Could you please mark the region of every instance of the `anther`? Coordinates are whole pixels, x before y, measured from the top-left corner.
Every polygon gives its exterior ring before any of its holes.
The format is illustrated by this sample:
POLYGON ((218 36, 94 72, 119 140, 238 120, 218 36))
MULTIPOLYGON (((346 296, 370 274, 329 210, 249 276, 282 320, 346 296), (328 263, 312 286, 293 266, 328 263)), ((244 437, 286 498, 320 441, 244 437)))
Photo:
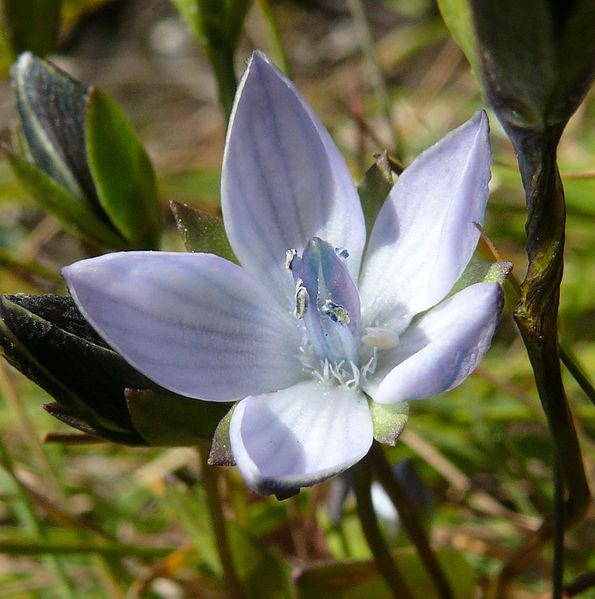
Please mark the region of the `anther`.
POLYGON ((287 270, 291 270, 294 259, 297 255, 297 250, 293 248, 286 250, 285 257, 285 267, 287 270))
POLYGON ((344 307, 337 304, 327 299, 323 305, 320 309, 322 313, 326 315, 334 322, 338 322, 339 324, 346 325, 350 323, 350 316, 348 311, 344 307))
POLYGON ((349 251, 343 248, 336 247, 335 250, 336 255, 344 259, 347 259, 349 256, 349 251))
POLYGON ((298 279, 296 283, 295 304, 295 316, 299 319, 303 319, 308 306, 308 293, 306 288, 305 288, 301 279, 298 279))

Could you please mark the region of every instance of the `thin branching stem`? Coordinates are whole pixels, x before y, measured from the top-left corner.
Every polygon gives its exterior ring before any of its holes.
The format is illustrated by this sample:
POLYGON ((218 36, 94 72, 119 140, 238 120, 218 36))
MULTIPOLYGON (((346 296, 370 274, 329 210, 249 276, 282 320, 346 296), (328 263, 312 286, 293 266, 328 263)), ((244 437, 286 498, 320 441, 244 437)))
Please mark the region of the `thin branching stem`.
POLYGON ((288 57, 283 44, 281 33, 278 26, 277 21, 269 0, 256 0, 256 3, 269 29, 271 43, 276 61, 281 70, 291 79, 292 73, 288 57))
POLYGON ((208 448, 198 449, 200 455, 202 482, 206 493, 208 506, 218 555, 222 566, 227 593, 231 599, 245 599, 246 596, 241 582, 236 570, 229 542, 226 521, 223 509, 223 501, 220 491, 215 467, 208 465, 208 448))
POLYGON ((382 448, 378 443, 374 442, 371 452, 373 466, 379 481, 390 498, 398 512, 401 523, 415 546, 420 557, 432 579, 440 597, 444 599, 449 599, 453 597, 451 588, 442 568, 431 547, 424 529, 418 518, 414 505, 399 480, 393 473, 382 448))
POLYGON ((374 510, 370 493, 371 477, 371 466, 370 453, 353 468, 353 476, 354 488, 357 504, 357 511, 365 537, 371 550, 378 568, 379 572, 385 581, 395 599, 414 599, 412 595, 396 566, 391 555, 380 530, 374 510))
POLYGON ((356 34, 366 61, 367 70, 376 96, 380 111, 388 129, 391 133, 393 145, 392 152, 399 162, 402 155, 402 149, 395 124, 392 117, 391 108, 391 103, 386 82, 379 63, 376 49, 362 0, 347 0, 347 4, 351 13, 356 34))

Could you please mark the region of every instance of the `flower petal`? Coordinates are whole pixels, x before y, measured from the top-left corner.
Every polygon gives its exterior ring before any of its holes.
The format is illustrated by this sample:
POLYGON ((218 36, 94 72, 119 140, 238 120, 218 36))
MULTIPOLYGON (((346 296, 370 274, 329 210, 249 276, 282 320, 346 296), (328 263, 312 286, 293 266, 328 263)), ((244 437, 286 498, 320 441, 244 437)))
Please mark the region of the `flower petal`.
POLYGON ((250 274, 242 268, 214 255, 159 252, 122 252, 78 262, 64 269, 63 273, 72 294, 83 314, 102 336, 136 368, 159 384, 177 393, 206 400, 231 401, 252 394, 272 391, 294 384, 304 376, 297 356, 300 340, 297 326, 250 274))
POLYGON ((254 53, 238 89, 229 127, 222 172, 222 207, 226 231, 232 247, 243 266, 283 292, 283 297, 293 297, 293 284, 284 269, 285 251, 293 247, 301 254, 308 240, 317 236, 337 247, 348 248, 350 255, 347 262, 353 277, 357 278, 365 236, 365 224, 357 193, 344 160, 327 132, 293 84, 274 67, 263 54, 254 53))
POLYGON ((313 485, 345 470, 360 460, 369 451, 373 436, 372 422, 366 398, 359 392, 314 381, 306 381, 284 390, 269 394, 249 397, 238 404, 232 415, 230 430, 231 446, 235 460, 247 484, 257 492, 287 497, 298 491, 300 487, 313 485))
POLYGON ((464 289, 431 310, 411 326, 402 336, 397 347, 385 353, 378 352, 378 370, 371 378, 367 391, 377 403, 389 403, 427 398, 456 387, 473 371, 489 347, 502 310, 503 296, 500 285, 493 283, 478 283, 464 289))
POLYGON ((412 316, 425 310, 442 300, 458 279, 472 256, 480 235, 473 222, 482 223, 488 195, 488 182, 490 178, 490 154, 488 121, 485 113, 479 112, 471 119, 420 155, 401 175, 380 212, 372 232, 361 276, 360 291, 365 325, 392 323, 395 330, 404 330, 412 316))

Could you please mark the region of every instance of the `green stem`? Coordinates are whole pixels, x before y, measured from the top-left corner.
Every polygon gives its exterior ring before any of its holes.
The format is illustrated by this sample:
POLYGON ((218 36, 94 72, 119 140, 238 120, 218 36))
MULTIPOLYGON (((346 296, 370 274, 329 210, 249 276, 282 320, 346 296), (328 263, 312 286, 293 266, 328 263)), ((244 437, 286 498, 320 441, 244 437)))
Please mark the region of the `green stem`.
MULTIPOLYGON (((560 467, 561 484, 569 493, 565 502, 563 492, 555 492, 554 518, 555 562, 558 568, 563 559, 563 526, 571 527, 583 518, 588 506, 590 496, 579 444, 566 397, 561 375, 557 325, 560 283, 562 278, 565 222, 565 203, 563 189, 556 162, 556 152, 560 131, 556 129, 539 133, 520 131, 511 136, 515 144, 526 197, 528 216, 526 228, 527 238, 528 271, 520 290, 520 301, 515 312, 515 318, 528 353, 540 398, 552 436, 554 448, 554 465, 560 467)), ((554 588, 558 587, 559 581, 554 579, 554 588)), ((554 571, 555 578, 562 573, 554 571)))
POLYGON ((560 343, 559 348, 560 356, 561 360, 580 387, 595 406, 595 389, 589 379, 581 365, 578 362, 576 358, 565 346, 560 343))
POLYGON ((73 555, 90 554, 113 558, 127 558, 131 557, 152 559, 157 558, 163 558, 174 552, 177 548, 150 547, 136 546, 118 543, 110 544, 92 543, 77 541, 69 542, 40 539, 14 539, 8 540, 0 539, 0 554, 21 555, 33 555, 47 554, 51 556, 62 555, 73 555))
POLYGON ((357 511, 365 537, 371 550, 380 573, 395 599, 414 599, 403 578, 397 569, 378 525, 371 498, 370 490, 371 480, 371 472, 370 453, 353 468, 354 490, 357 503, 357 511))
POLYGON ((214 467, 208 465, 208 458, 209 452, 207 446, 199 451, 201 462, 202 481, 207 497, 207 501, 218 554, 223 569, 226 589, 231 599, 245 599, 246 595, 236 571, 232 554, 228 539, 226 522, 223 510, 223 501, 219 489, 216 471, 214 467))
POLYGON ((444 599, 449 599, 453 597, 450 585, 431 547, 423 527, 419 521, 414 505, 399 480, 395 477, 387 460, 383 448, 375 441, 370 454, 374 469, 380 482, 398 511, 401 523, 414 544, 420 557, 432 579, 440 597, 444 599))
POLYGON ((552 588, 552 599, 562 599, 563 593, 564 553, 565 512, 564 507, 564 482, 560 465, 556 459, 554 465, 554 504, 556 508, 554 513, 553 540, 552 588))
POLYGON ((291 79, 292 75, 291 69, 287 55, 284 48, 279 28, 273 11, 270 4, 269 0, 255 0, 269 29, 273 49, 276 63, 285 74, 291 79))
POLYGON ((392 118, 391 109, 391 104, 387 86, 379 63, 375 45, 370 28, 362 0, 347 0, 347 4, 351 13, 354 25, 359 42, 366 61, 369 74, 376 96, 380 111, 391 134, 393 143, 392 153, 400 163, 402 154, 401 144, 398 137, 396 128, 392 118))
MULTIPOLYGON (((595 388, 590 381, 585 371, 571 351, 561 342, 559 342, 559 353, 561 361, 566 367, 577 383, 590 400, 595 404, 595 388)), ((483 229, 478 224, 485 246, 480 245, 479 249, 480 253, 487 254, 488 259, 493 259, 497 261, 503 261, 504 259, 498 251, 483 229), (484 248, 482 253, 482 247, 484 248)), ((521 296, 521 284, 512 271, 506 279, 506 285, 512 292, 517 303, 521 296)))
POLYGON ((237 85, 237 81, 234 64, 234 53, 225 47, 218 49, 205 49, 206 52, 216 77, 218 87, 219 99, 227 122, 229 121, 234 101, 237 85))

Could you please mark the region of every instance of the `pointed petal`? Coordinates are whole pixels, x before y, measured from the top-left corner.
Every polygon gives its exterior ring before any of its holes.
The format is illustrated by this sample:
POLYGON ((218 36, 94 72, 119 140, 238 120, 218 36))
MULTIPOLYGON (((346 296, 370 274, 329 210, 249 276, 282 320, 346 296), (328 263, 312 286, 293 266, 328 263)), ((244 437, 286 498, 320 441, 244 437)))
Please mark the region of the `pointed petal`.
POLYGON ((416 399, 425 399, 458 386, 475 368, 489 347, 502 310, 503 298, 501 287, 495 283, 478 283, 464 289, 425 314, 404 333, 395 349, 378 354, 378 368, 366 390, 378 403, 391 403, 416 399))
POLYGON ((234 457, 244 479, 251 488, 260 493, 288 496, 298 491, 300 487, 311 486, 345 470, 365 456, 371 446, 373 435, 372 421, 366 398, 359 392, 314 381, 306 381, 284 390, 269 394, 249 397, 238 404, 232 416, 230 431, 231 444, 234 457))
POLYGON ((160 385, 183 395, 213 401, 228 401, 289 386, 304 377, 297 356, 300 339, 297 326, 250 274, 242 268, 214 255, 159 252, 122 252, 78 262, 62 270, 74 298, 83 314, 100 334, 135 367, 160 385))
POLYGON ((293 285, 284 268, 285 251, 294 247, 300 255, 309 239, 316 235, 337 247, 348 248, 350 255, 347 262, 355 279, 358 273, 365 236, 365 225, 356 189, 343 159, 328 133, 292 83, 275 68, 263 54, 254 53, 238 89, 227 137, 222 176, 222 207, 226 231, 233 249, 243 266, 264 280, 270 281, 288 297, 293 296, 293 285))
POLYGON ((485 113, 481 112, 420 155, 401 175, 380 212, 372 232, 360 282, 360 291, 366 324, 393 322, 396 330, 403 330, 414 315, 427 309, 443 299, 458 279, 472 256, 479 238, 479 232, 473 222, 482 223, 488 194, 488 182, 490 178, 490 154, 488 121, 485 113))

